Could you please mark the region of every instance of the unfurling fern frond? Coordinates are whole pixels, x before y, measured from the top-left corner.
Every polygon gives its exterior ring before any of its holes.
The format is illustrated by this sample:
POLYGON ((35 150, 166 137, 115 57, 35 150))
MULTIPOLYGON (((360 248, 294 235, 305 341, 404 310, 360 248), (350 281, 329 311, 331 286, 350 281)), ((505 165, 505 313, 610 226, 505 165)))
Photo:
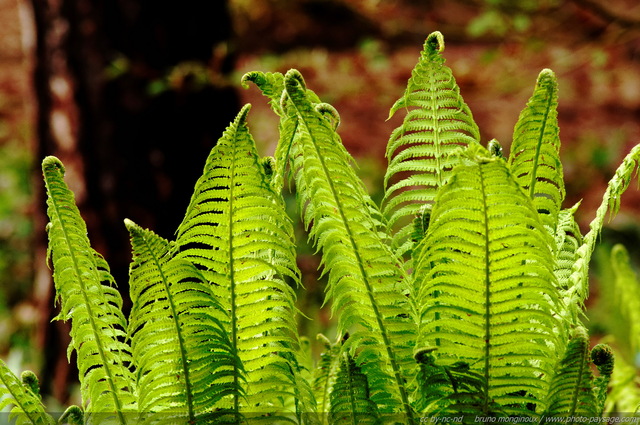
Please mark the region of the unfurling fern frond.
POLYGON ((596 416, 601 416, 604 410, 607 394, 609 381, 610 381, 614 366, 614 357, 612 349, 605 344, 598 344, 591 350, 591 358, 597 369, 600 376, 595 380, 596 400, 596 416))
POLYGON ((64 320, 72 318, 70 353, 74 348, 77 352, 78 366, 86 423, 93 423, 92 415, 97 414, 95 421, 102 422, 112 420, 122 424, 126 423, 125 412, 136 409, 134 380, 129 367, 132 361, 129 347, 126 342, 126 321, 121 310, 122 301, 105 260, 91 248, 84 223, 75 204, 73 193, 68 188, 63 179, 64 167, 56 157, 46 157, 42 165, 47 192, 49 250, 53 259, 55 289, 61 304, 61 311, 57 318, 64 320))
POLYGON ((333 116, 327 117, 308 94, 301 75, 296 71, 289 71, 285 78, 285 89, 298 120, 296 136, 293 143, 291 157, 298 202, 304 224, 310 229, 310 235, 322 252, 323 265, 328 274, 327 300, 331 300, 333 312, 339 312, 338 324, 339 332, 351 334, 345 346, 353 351, 356 361, 368 378, 372 397, 383 412, 391 412, 401 406, 409 424, 413 422, 413 414, 409 404, 407 384, 402 375, 411 376, 415 367, 411 354, 414 338, 414 314, 407 298, 409 290, 402 264, 387 245, 386 231, 380 212, 367 194, 363 184, 351 166, 352 159, 344 148, 335 129, 333 116))
POLYGON ((402 125, 394 130, 388 142, 386 156, 390 162, 384 178, 386 190, 383 203, 383 211, 394 231, 393 247, 400 256, 411 250, 411 221, 423 204, 432 202, 438 189, 447 182, 455 162, 451 153, 479 141, 480 135, 471 113, 461 96, 451 69, 445 66, 441 54, 444 49, 444 41, 441 33, 435 32, 427 37, 420 59, 413 71, 404 94, 390 109, 390 118, 400 109, 407 109, 407 114, 402 125))
MULTIPOLYGON (((241 413, 281 413, 289 400, 297 400, 302 404, 297 406, 300 412, 313 412, 315 406, 303 404, 312 399, 310 388, 299 376, 300 366, 296 359, 299 343, 295 319, 295 294, 290 282, 296 286, 299 282, 299 272, 296 265, 291 222, 285 213, 281 194, 274 192, 265 174, 246 123, 248 104, 229 127, 209 155, 203 174, 198 181, 184 219, 178 230, 177 239, 173 248, 175 258, 186 259, 196 265, 208 282, 217 301, 227 313, 228 319, 219 318, 230 337, 233 350, 242 361, 230 375, 236 385, 243 385, 246 399, 235 394, 227 407, 241 413), (304 393, 305 397, 296 397, 298 392, 304 393)), ((275 421, 278 416, 270 416, 266 420, 275 421)))
POLYGON ((39 395, 36 379, 35 388, 31 382, 25 382, 24 376, 22 382, 14 375, 4 362, 0 359, 0 410, 4 411, 8 406, 12 406, 9 412, 9 421, 15 421, 16 425, 52 425, 57 422, 46 412, 39 395))
POLYGON ((366 377, 355 363, 352 357, 346 352, 342 357, 336 379, 331 394, 330 423, 344 425, 354 425, 367 424, 376 425, 381 423, 381 419, 376 404, 370 399, 369 386, 366 377))
MULTIPOLYGON (((635 171, 636 173, 640 159, 640 145, 636 145, 624 159, 609 182, 601 203, 596 212, 596 216, 589 225, 590 231, 584 236, 583 243, 578 249, 576 259, 573 265, 571 276, 571 289, 565 297, 565 304, 583 306, 588 294, 588 273, 590 260, 607 215, 614 216, 618 211, 620 204, 620 198, 627 188, 635 171)), ((577 324, 579 317, 575 314, 566 319, 577 324)))
POLYGON ((223 418, 229 409, 219 408, 224 398, 236 397, 242 394, 242 387, 232 377, 239 361, 221 321, 228 321, 226 314, 213 296, 211 288, 194 266, 186 260, 170 259, 170 243, 148 230, 144 230, 129 220, 124 221, 130 233, 134 256, 130 274, 130 289, 133 306, 130 318, 130 330, 134 362, 137 374, 137 386, 139 393, 138 406, 140 411, 139 424, 178 421, 185 421, 191 424, 210 423, 216 419, 218 423, 232 418, 223 418))
POLYGON ((565 416, 570 417, 596 417, 602 413, 597 413, 596 396, 593 390, 594 380, 590 367, 589 337, 584 327, 578 327, 569 341, 563 358, 559 365, 559 369, 554 376, 551 382, 547 409, 544 414, 545 417, 565 416))
POLYGON ((531 201, 511 174, 504 160, 492 156, 480 145, 472 145, 466 155, 475 163, 456 167, 450 180, 439 192, 433 208, 428 232, 418 249, 415 259, 418 303, 421 307, 419 343, 439 348, 434 354, 438 365, 447 366, 460 361, 467 363, 471 371, 480 375, 483 382, 481 393, 482 402, 475 404, 478 414, 496 413, 492 403, 496 403, 509 414, 532 415, 528 405, 541 403, 546 396, 554 364, 556 320, 554 316, 558 305, 551 250, 548 243, 548 236, 531 201))
POLYGON ((528 194, 541 217, 541 220, 552 236, 556 228, 560 208, 565 195, 562 165, 559 156, 560 143, 557 116, 557 84, 555 75, 550 69, 545 69, 539 74, 534 92, 527 105, 521 113, 514 130, 509 163, 513 176, 528 194))

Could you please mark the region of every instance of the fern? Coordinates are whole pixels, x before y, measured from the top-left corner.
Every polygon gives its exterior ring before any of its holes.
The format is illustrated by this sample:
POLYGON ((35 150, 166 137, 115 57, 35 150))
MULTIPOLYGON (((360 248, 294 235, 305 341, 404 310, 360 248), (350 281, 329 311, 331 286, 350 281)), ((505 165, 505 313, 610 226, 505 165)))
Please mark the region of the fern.
POLYGON ((550 387, 549 407, 545 413, 546 417, 560 416, 573 417, 579 416, 584 417, 593 417, 598 416, 596 401, 596 396, 593 391, 594 379, 590 369, 589 339, 585 329, 581 327, 576 329, 574 334, 569 343, 563 359, 560 364, 560 368, 552 380, 550 387))
MULTIPOLYGON (((86 411, 103 415, 97 420, 105 422, 112 414, 118 423, 126 424, 125 412, 136 410, 134 379, 129 367, 132 361, 130 348, 126 342, 126 321, 121 311, 122 301, 106 263, 102 257, 91 248, 84 223, 75 204, 73 195, 64 182, 64 167, 56 157, 46 157, 42 165, 48 197, 47 202, 50 221, 48 227, 49 249, 52 254, 56 292, 61 303, 61 310, 56 319, 66 320, 73 317, 69 350, 75 349, 77 354, 83 404, 86 411)), ((90 416, 84 419, 90 424, 93 420, 90 416)))
POLYGON ((557 85, 554 73, 546 68, 540 74, 533 94, 526 107, 521 113, 514 130, 513 140, 509 162, 512 174, 523 188, 529 195, 543 223, 553 236, 558 220, 558 213, 565 195, 562 167, 559 156, 560 141, 557 120, 557 85))
POLYGON ((37 380, 33 374, 25 373, 30 378, 24 379, 24 373, 22 382, 13 374, 4 362, 0 360, 0 394, 0 409, 4 411, 5 408, 12 405, 9 415, 9 420, 15 420, 16 425, 53 425, 55 421, 45 410, 40 398, 37 380))
POLYGON ((503 160, 489 156, 486 150, 474 144, 466 156, 474 163, 455 167, 449 183, 442 188, 436 198, 427 235, 418 248, 416 260, 416 275, 421 313, 419 342, 439 348, 436 355, 438 364, 447 365, 457 361, 464 361, 483 378, 482 403, 477 405, 477 412, 486 415, 492 413, 491 403, 495 401, 513 414, 529 414, 526 409, 515 406, 524 403, 541 403, 547 392, 554 365, 549 355, 555 351, 553 330, 558 326, 554 314, 558 307, 552 266, 553 262, 545 231, 530 200, 523 192, 503 160))
POLYGON ((299 387, 306 396, 301 399, 300 411, 311 412, 310 391, 298 376, 298 366, 295 358, 299 345, 295 320, 294 291, 287 281, 299 283, 299 273, 296 266, 291 223, 285 214, 281 195, 274 193, 260 165, 254 143, 246 125, 246 115, 250 109, 246 105, 209 155, 203 175, 198 181, 184 220, 179 228, 173 251, 176 259, 186 259, 196 265, 210 284, 212 292, 228 315, 228 319, 218 317, 230 337, 233 352, 242 360, 231 374, 234 387, 246 380, 246 399, 235 393, 227 407, 235 412, 258 413, 272 413, 283 408, 285 399, 295 398, 299 387))
POLYGON ((353 425, 368 424, 380 424, 380 416, 376 405, 370 398, 368 382, 366 377, 355 363, 352 357, 345 353, 341 361, 335 384, 331 393, 331 401, 330 422, 336 424, 349 424, 353 425))
POLYGON ((127 219, 126 225, 131 235, 134 258, 131 268, 131 295, 133 306, 129 325, 139 393, 138 408, 145 414, 138 423, 156 422, 158 418, 175 421, 181 418, 191 423, 206 423, 226 413, 225 409, 215 409, 222 398, 242 395, 242 387, 231 379, 239 361, 229 339, 218 317, 225 317, 210 288, 192 264, 184 260, 170 258, 170 243, 151 232, 142 229, 127 219))
POLYGON ((386 155, 390 162, 384 178, 386 189, 384 200, 384 213, 394 230, 393 246, 398 255, 403 255, 410 250, 411 219, 416 215, 423 203, 432 203, 436 193, 449 179, 455 161, 448 154, 472 144, 480 141, 479 131, 470 111, 460 95, 459 90, 450 68, 444 65, 444 60, 441 55, 444 50, 444 40, 441 33, 435 31, 427 37, 418 63, 413 70, 404 95, 392 107, 389 114, 390 119, 399 109, 407 109, 407 114, 402 125, 393 131, 387 146, 386 155))
POLYGON ((313 103, 307 94, 301 74, 290 70, 285 77, 285 91, 298 117, 297 131, 291 150, 292 167, 297 189, 298 200, 304 224, 310 228, 310 234, 323 252, 323 264, 329 275, 327 298, 332 300, 332 311, 339 312, 338 327, 341 332, 349 331, 351 335, 346 345, 354 352, 358 350, 356 361, 368 378, 372 397, 384 413, 395 411, 400 405, 409 423, 413 423, 413 412, 409 404, 409 390, 402 375, 412 368, 411 349, 414 339, 414 314, 406 296, 408 289, 401 263, 389 249, 383 234, 385 229, 380 213, 366 193, 362 184, 351 167, 351 158, 342 145, 333 125, 337 118, 330 114, 327 118, 323 113, 332 109, 313 103))

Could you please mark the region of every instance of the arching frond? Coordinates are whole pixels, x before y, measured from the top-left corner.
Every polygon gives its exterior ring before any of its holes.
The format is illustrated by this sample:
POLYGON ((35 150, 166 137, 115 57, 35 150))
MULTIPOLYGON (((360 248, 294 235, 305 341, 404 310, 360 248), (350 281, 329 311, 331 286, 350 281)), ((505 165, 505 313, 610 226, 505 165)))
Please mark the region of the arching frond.
POLYGON ((596 396, 593 390, 594 380, 590 367, 589 337, 584 327, 578 327, 569 341, 567 348, 559 367, 551 382, 547 409, 540 423, 545 423, 545 418, 562 416, 571 417, 596 417, 602 413, 597 413, 596 396))
POLYGON ((14 375, 4 362, 0 359, 0 411, 4 412, 7 407, 11 406, 9 413, 9 421, 15 421, 15 425, 52 425, 56 423, 52 416, 47 413, 41 401, 39 394, 32 389, 30 385, 20 381, 20 379, 14 375))
MULTIPOLYGON (((202 176, 198 181, 184 219, 179 228, 174 250, 176 258, 187 259, 200 269, 220 305, 226 310, 229 318, 227 322, 221 320, 231 338, 233 349, 241 359, 244 370, 244 375, 239 367, 231 374, 236 383, 246 377, 245 400, 235 395, 229 408, 236 411, 256 414, 282 412, 284 399, 296 397, 296 388, 306 385, 297 375, 298 365, 295 361, 299 346, 295 317, 294 292, 290 282, 296 285, 299 281, 299 272, 296 265, 291 222, 284 212, 282 195, 274 192, 260 164, 255 145, 246 125, 247 105, 225 132, 209 156, 202 176)), ((300 391, 310 395, 299 400, 303 403, 309 403, 311 391, 307 388, 300 391)), ((301 411, 314 411, 312 406, 302 405, 301 411)), ((272 415, 269 420, 277 420, 272 415)))
POLYGON ((562 165, 559 156, 560 142, 557 118, 557 84, 555 75, 550 69, 544 69, 539 74, 534 92, 520 116, 514 130, 509 163, 512 173, 515 178, 532 200, 536 209, 541 216, 541 221, 553 236, 558 220, 558 213, 565 195, 562 165))
POLYGON ((483 379, 482 402, 477 408, 485 415, 493 412, 492 402, 496 402, 509 414, 532 415, 527 405, 541 403, 547 393, 549 380, 554 364, 556 320, 554 316, 559 302, 554 281, 552 257, 547 235, 530 200, 517 183, 503 160, 489 155, 480 145, 471 145, 467 154, 474 164, 456 166, 449 182, 441 189, 436 198, 427 235, 418 248, 416 260, 416 276, 421 314, 419 344, 439 348, 434 354, 437 364, 444 366, 463 361, 483 379))
POLYGON ((188 261, 170 258, 169 243, 149 230, 144 230, 129 220, 124 221, 130 233, 134 256, 130 276, 130 291, 133 304, 129 325, 139 394, 138 405, 140 412, 139 423, 156 423, 160 420, 186 421, 191 424, 210 423, 228 413, 228 409, 219 408, 223 399, 242 395, 242 388, 233 377, 240 361, 233 350, 229 336, 223 327, 221 320, 227 319, 226 314, 214 297, 210 286, 203 279, 199 271, 188 261))
POLYGON ((380 424, 381 420, 376 404, 370 399, 369 386, 366 377, 355 363, 353 359, 349 354, 345 353, 342 357, 334 386, 331 393, 330 423, 343 425, 380 424))
POLYGON ((408 287, 401 262, 390 250, 386 243, 385 230, 380 213, 367 194, 362 183, 351 166, 351 158, 344 148, 335 130, 334 114, 327 116, 323 113, 326 108, 320 108, 309 98, 301 74, 290 70, 285 77, 285 90, 298 116, 298 128, 292 148, 292 166, 302 218, 317 246, 321 248, 324 268, 328 275, 327 300, 332 300, 332 311, 339 312, 338 323, 339 332, 351 334, 345 345, 356 353, 356 361, 368 378, 373 399, 384 413, 401 406, 410 424, 413 420, 408 398, 409 391, 402 375, 403 369, 409 376, 415 364, 410 356, 415 335, 413 311, 407 299, 408 287))
POLYGON ((400 256, 410 251, 411 221, 423 204, 432 202, 438 189, 447 182, 455 162, 450 154, 472 143, 479 142, 480 135, 471 113, 461 96, 451 69, 445 66, 441 54, 444 49, 444 40, 440 32, 434 32, 427 37, 418 63, 413 70, 404 94, 391 108, 389 117, 402 108, 408 111, 402 125, 394 130, 388 143, 386 153, 389 163, 384 179, 386 190, 383 203, 383 211, 394 231, 393 247, 400 256))
MULTIPOLYGON (((565 297, 565 305, 575 304, 582 306, 588 295, 588 273, 590 260, 604 223, 608 211, 611 216, 616 214, 620 205, 620 198, 627 188, 631 180, 633 174, 637 170, 640 159, 640 145, 636 145, 624 159, 609 182, 601 203, 596 212, 596 216, 589 225, 590 230, 584 237, 583 243, 577 251, 577 257, 572 269, 571 278, 571 290, 565 297)), ((579 317, 574 315, 566 318, 577 323, 579 317)))
POLYGON ((121 310, 122 301, 105 260, 91 248, 84 223, 75 204, 73 193, 68 188, 63 179, 64 167, 56 157, 46 157, 42 165, 47 194, 48 215, 51 222, 48 226, 49 248, 53 261, 55 286, 61 309, 58 319, 66 320, 72 318, 70 350, 76 349, 83 402, 86 411, 85 420, 92 424, 92 413, 103 415, 97 421, 105 421, 108 411, 118 423, 126 423, 125 412, 135 409, 135 391, 133 378, 129 366, 131 362, 130 348, 126 342, 126 321, 121 310))

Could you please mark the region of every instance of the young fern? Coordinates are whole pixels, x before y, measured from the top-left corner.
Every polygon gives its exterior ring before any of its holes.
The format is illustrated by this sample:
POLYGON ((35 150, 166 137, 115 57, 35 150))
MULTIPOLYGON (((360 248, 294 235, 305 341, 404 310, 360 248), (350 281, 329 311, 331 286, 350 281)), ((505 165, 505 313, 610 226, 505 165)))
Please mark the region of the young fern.
POLYGON ((419 339, 420 344, 436 347, 436 364, 446 366, 458 361, 465 361, 482 378, 481 401, 475 405, 477 414, 494 414, 493 401, 510 414, 531 415, 525 404, 542 404, 548 391, 549 377, 553 375, 555 344, 554 330, 558 325, 555 315, 559 302, 556 294, 552 264, 553 260, 547 235, 531 202, 510 172, 504 160, 490 156, 484 148, 474 144, 466 155, 473 162, 455 167, 449 181, 439 192, 433 208, 428 232, 418 247, 415 260, 418 303, 421 307, 419 339))
POLYGON ((112 420, 120 424, 127 424, 126 412, 136 410, 136 395, 134 379, 129 366, 132 362, 130 348, 126 342, 126 320, 121 310, 122 300, 109 271, 108 265, 100 255, 91 248, 84 223, 75 204, 73 194, 64 182, 64 167, 56 157, 46 157, 42 165, 47 194, 48 213, 51 223, 47 226, 49 241, 49 251, 53 260, 54 278, 57 296, 61 303, 61 310, 56 319, 72 319, 70 352, 75 349, 77 353, 83 407, 88 414, 85 418, 86 423, 96 423, 112 420))
MULTIPOLYGON (((300 412, 284 412, 286 400, 299 400, 301 404, 296 407, 302 412, 314 412, 310 388, 300 377, 297 359, 299 344, 295 319, 294 292, 289 282, 299 284, 299 272, 296 265, 291 223, 284 211, 282 196, 274 192, 257 155, 255 144, 245 123, 249 105, 246 105, 212 151, 206 163, 203 175, 198 181, 184 219, 178 230, 176 242, 172 249, 175 258, 188 260, 195 265, 209 283, 212 292, 229 317, 219 318, 230 338, 233 351, 241 361, 230 374, 235 386, 244 385, 244 398, 238 393, 234 394, 226 407, 234 412, 258 415, 280 413, 295 414, 300 412), (306 396, 296 398, 300 392, 306 396)), ((280 420, 291 420, 291 416, 281 416, 280 420)), ((274 421, 276 416, 269 416, 268 420, 274 421)))
POLYGON ((24 372, 22 382, 12 373, 4 362, 0 359, 0 410, 4 411, 8 406, 12 406, 9 412, 9 420, 15 420, 17 425, 52 425, 56 423, 52 416, 47 413, 39 395, 38 382, 32 383, 24 379, 25 375, 24 372))
POLYGON ((334 126, 337 116, 322 114, 332 109, 322 105, 314 104, 307 94, 303 79, 297 71, 289 71, 285 77, 285 88, 287 96, 298 117, 297 131, 291 149, 292 168, 303 222, 310 230, 310 235, 322 251, 323 265, 328 274, 327 300, 332 300, 332 311, 339 312, 338 325, 339 332, 350 332, 345 348, 350 349, 369 381, 371 396, 384 414, 401 410, 409 424, 414 423, 413 412, 409 400, 410 391, 404 377, 411 374, 415 364, 410 355, 415 339, 414 313, 406 296, 408 288, 402 265, 386 244, 385 229, 380 213, 364 190, 364 186, 351 167, 351 158, 341 143, 334 126))
POLYGON ((526 107, 521 113, 514 130, 512 147, 508 163, 515 178, 531 199, 540 216, 541 220, 552 236, 555 231, 558 219, 558 215, 565 193, 562 166, 559 156, 560 143, 557 119, 557 85, 554 73, 550 70, 546 69, 539 74, 534 92, 526 107))
POLYGON ((220 408, 223 399, 242 395, 242 383, 231 379, 239 361, 219 317, 226 318, 226 314, 213 296, 211 288, 194 266, 185 260, 170 258, 170 243, 148 230, 144 230, 129 220, 124 221, 131 235, 133 258, 130 289, 133 306, 129 323, 134 363, 137 374, 139 423, 156 423, 160 420, 186 421, 193 424, 237 420, 229 409, 220 408))
POLYGON ((441 32, 434 32, 427 37, 418 63, 413 70, 404 95, 394 104, 389 113, 390 118, 399 110, 406 109, 407 113, 402 125, 394 130, 389 140, 386 153, 389 163, 384 180, 386 190, 383 203, 383 211, 394 231, 393 249, 401 257, 411 249, 411 221, 424 203, 432 203, 438 191, 448 180, 455 162, 450 154, 473 143, 478 143, 480 138, 478 127, 473 120, 471 112, 463 100, 450 68, 444 65, 444 58, 440 55, 444 50, 444 40, 441 32), (408 177, 401 177, 408 172, 408 177))
POLYGON ((346 353, 342 355, 335 383, 332 390, 331 395, 330 423, 334 424, 349 425, 364 425, 368 424, 375 425, 382 423, 377 406, 370 398, 369 387, 367 379, 350 355, 346 353))

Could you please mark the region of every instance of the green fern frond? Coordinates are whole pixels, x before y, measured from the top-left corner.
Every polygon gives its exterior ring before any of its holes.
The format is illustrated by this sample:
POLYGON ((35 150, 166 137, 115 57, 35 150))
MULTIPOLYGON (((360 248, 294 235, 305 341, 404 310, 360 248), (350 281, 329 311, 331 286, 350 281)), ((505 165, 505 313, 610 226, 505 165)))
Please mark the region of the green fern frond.
POLYGON ((209 421, 213 418, 212 412, 222 415, 229 413, 219 407, 222 399, 242 395, 242 389, 238 382, 231 378, 238 367, 239 360, 234 352, 228 335, 222 327, 221 320, 228 321, 225 313, 213 296, 210 286, 204 281, 199 271, 187 260, 171 259, 169 242, 148 230, 144 230, 129 220, 124 221, 130 233, 134 257, 130 274, 130 289, 133 305, 129 323, 132 343, 132 352, 137 375, 138 405, 141 414, 140 423, 156 423, 158 418, 187 421, 192 424, 203 423, 203 415, 209 421))
POLYGON ((26 384, 16 377, 2 360, 0 360, 0 411, 4 411, 8 406, 12 406, 9 412, 9 421, 15 421, 15 425, 51 425, 57 422, 47 413, 42 403, 38 392, 35 392, 31 385, 26 384))
POLYGON ((540 72, 533 94, 519 118, 514 130, 509 163, 511 171, 515 178, 528 194, 541 217, 541 221, 553 236, 556 227, 560 208, 565 195, 562 165, 559 156, 560 143, 557 116, 557 84, 555 75, 550 69, 545 69, 540 72))
MULTIPOLYGON (((583 243, 577 251, 577 258, 573 266, 571 276, 572 288, 565 297, 565 304, 583 306, 585 300, 588 296, 588 273, 590 260, 608 212, 612 218, 618 211, 620 204, 620 198, 627 188, 635 171, 636 173, 640 159, 640 145, 636 145, 625 158, 608 184, 601 204, 596 212, 596 216, 591 222, 589 232, 584 236, 583 243)), ((575 323, 580 319, 575 313, 574 315, 566 318, 575 323)))
POLYGON ((321 355, 318 364, 315 369, 313 388, 316 400, 318 404, 318 412, 320 412, 323 425, 328 423, 328 417, 325 413, 329 412, 330 401, 330 397, 340 363, 341 344, 332 344, 324 335, 320 334, 316 337, 324 343, 324 350, 321 355))
MULTIPOLYGON (((238 365, 231 375, 236 386, 245 378, 245 400, 236 394, 228 407, 237 412, 255 413, 281 411, 285 399, 295 398, 297 389, 306 385, 297 375, 298 364, 291 364, 299 348, 295 316, 295 293, 289 281, 295 285, 299 284, 299 272, 296 265, 291 221, 285 214, 283 197, 273 190, 260 164, 253 139, 249 133, 246 120, 250 105, 246 105, 227 129, 209 156, 202 176, 198 181, 184 219, 179 228, 174 248, 175 257, 189 260, 200 269, 220 305, 225 309, 229 317, 227 321, 220 319, 231 338, 233 350, 241 359, 244 371, 238 365)), ((302 411, 312 412, 314 403, 307 396, 300 400, 302 411)), ((310 389, 301 388, 302 393, 311 394, 310 389)))
POLYGON ((380 424, 381 420, 376 404, 370 398, 369 385, 366 377, 349 354, 345 353, 342 357, 336 379, 331 394, 330 423, 343 425, 380 424))
POLYGON ((391 108, 389 118, 401 109, 406 109, 407 113, 402 125, 394 130, 388 143, 386 153, 389 163, 384 180, 386 190, 383 202, 383 211, 394 231, 393 247, 400 256, 410 251, 411 219, 416 215, 422 204, 432 202, 438 189, 447 182, 456 161, 449 155, 471 143, 479 143, 480 135, 471 113, 461 96, 451 69, 445 66, 441 54, 444 49, 444 41, 441 33, 435 32, 427 37, 418 63, 413 70, 404 94, 391 108))
POLYGON ((583 327, 578 327, 569 341, 566 351, 557 371, 551 382, 547 409, 544 415, 546 417, 564 416, 571 417, 579 416, 588 417, 594 417, 599 415, 596 404, 596 396, 593 390, 594 380, 590 367, 589 338, 586 331, 583 327))
POLYGON ((126 342, 126 321, 121 310, 122 300, 104 259, 91 248, 84 223, 75 204, 73 193, 68 188, 63 179, 64 167, 56 157, 46 157, 42 164, 47 193, 48 216, 51 222, 48 226, 49 250, 53 259, 54 279, 57 295, 61 303, 61 311, 57 319, 72 319, 70 350, 75 349, 77 353, 80 382, 87 423, 91 423, 91 414, 112 412, 119 423, 126 423, 124 412, 135 410, 135 388, 132 374, 128 367, 132 361, 129 347, 126 342))
POLYGON ((480 145, 471 145, 467 156, 476 163, 456 167, 450 180, 438 193, 432 212, 430 226, 415 258, 418 305, 422 306, 419 339, 418 343, 439 348, 435 354, 438 365, 446 366, 461 361, 469 364, 471 370, 483 378, 481 413, 486 414, 493 412, 492 403, 496 402, 511 414, 531 414, 526 405, 530 403, 539 404, 546 396, 554 364, 556 318, 558 303, 551 250, 548 244, 548 237, 530 200, 510 172, 504 160, 492 156, 480 145))
POLYGON ((342 144, 332 121, 324 116, 309 97, 301 75, 296 71, 289 71, 285 78, 285 89, 298 116, 298 124, 291 157, 298 202, 304 223, 322 254, 324 269, 328 274, 327 300, 332 300, 332 311, 339 312, 338 323, 339 332, 351 334, 345 346, 357 353, 356 360, 369 380, 372 398, 384 413, 401 409, 406 415, 410 424, 413 420, 408 398, 409 391, 402 375, 410 376, 415 365, 411 357, 415 328, 413 310, 407 299, 408 287, 401 262, 388 247, 385 228, 379 211, 366 193, 363 183, 356 175, 351 165, 352 160, 342 144))
POLYGON ((615 279, 613 281, 613 288, 608 287, 604 289, 613 292, 614 303, 623 319, 625 334, 620 336, 624 338, 625 344, 629 349, 629 358, 638 358, 640 355, 640 282, 630 263, 629 253, 623 245, 617 244, 611 249, 611 263, 615 279))

